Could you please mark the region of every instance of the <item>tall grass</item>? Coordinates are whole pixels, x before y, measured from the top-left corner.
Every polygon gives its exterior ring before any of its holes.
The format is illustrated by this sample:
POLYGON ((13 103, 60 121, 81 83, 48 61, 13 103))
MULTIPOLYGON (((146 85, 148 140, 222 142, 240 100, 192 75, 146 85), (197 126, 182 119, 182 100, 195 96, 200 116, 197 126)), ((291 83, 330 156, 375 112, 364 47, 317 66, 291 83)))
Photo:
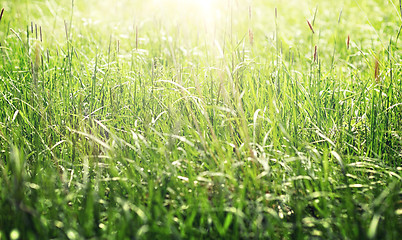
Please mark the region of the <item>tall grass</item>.
POLYGON ((138 20, 122 31, 105 23, 98 25, 84 18, 87 4, 49 1, 47 5, 25 1, 6 1, 0 24, 0 176, 0 239, 146 239, 150 238, 273 239, 399 239, 401 226, 402 88, 401 50, 396 38, 401 20, 396 1, 380 2, 372 0, 364 3, 381 11, 368 12, 362 2, 345 3, 342 11, 326 12, 338 5, 332 2, 319 3, 308 16, 291 15, 292 8, 284 4, 276 7, 256 1, 254 6, 228 0, 213 26, 193 29, 197 22, 170 22, 157 16, 138 20), (274 21, 269 25, 264 25, 267 18, 274 21), (18 16, 32 16, 28 20, 18 16))

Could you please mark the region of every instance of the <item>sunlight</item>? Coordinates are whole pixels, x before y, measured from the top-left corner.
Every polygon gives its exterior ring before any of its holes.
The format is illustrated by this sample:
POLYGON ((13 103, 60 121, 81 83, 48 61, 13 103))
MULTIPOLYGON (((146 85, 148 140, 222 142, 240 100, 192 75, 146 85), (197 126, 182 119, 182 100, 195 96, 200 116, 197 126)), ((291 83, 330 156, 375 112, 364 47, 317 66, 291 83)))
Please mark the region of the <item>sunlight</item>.
POLYGON ((165 14, 170 15, 174 18, 182 19, 183 18, 187 18, 191 21, 195 21, 196 22, 200 20, 206 23, 211 23, 211 21, 214 17, 214 13, 215 13, 218 7, 218 1, 214 0, 154 0, 153 5, 157 7, 162 8, 161 11, 165 14))
MULTIPOLYGON (((201 11, 202 11, 206 13, 210 12, 212 9, 214 0, 188 0, 193 3, 195 7, 196 7, 201 11)), ((186 0, 182 0, 184 1, 186 0)))
MULTIPOLYGON (((217 0, 188 0, 193 3, 191 4, 194 6, 191 6, 194 11, 198 11, 198 14, 200 19, 205 25, 206 26, 212 27, 212 26, 215 21, 215 16, 214 14, 217 7, 215 4, 217 0)), ((183 0, 181 1, 185 1, 187 0, 183 0)))

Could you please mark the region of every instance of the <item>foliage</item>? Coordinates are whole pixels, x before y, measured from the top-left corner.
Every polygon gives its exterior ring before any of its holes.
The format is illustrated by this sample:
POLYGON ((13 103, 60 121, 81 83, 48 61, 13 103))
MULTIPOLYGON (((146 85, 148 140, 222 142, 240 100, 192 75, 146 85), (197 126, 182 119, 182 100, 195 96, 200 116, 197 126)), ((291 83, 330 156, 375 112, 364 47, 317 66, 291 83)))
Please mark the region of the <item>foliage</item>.
POLYGON ((401 15, 398 1, 292 1, 274 6, 268 1, 256 1, 251 5, 242 1, 228 1, 214 5, 217 9, 206 26, 202 25, 204 13, 189 12, 170 2, 169 7, 183 13, 170 21, 159 14, 163 6, 123 1, 114 6, 96 1, 18 1, 4 1, 5 12, 0 22, 0 186, 0 239, 147 239, 151 238, 302 239, 396 239, 401 235, 402 79, 400 40, 401 15), (130 18, 132 13, 137 17, 133 24, 130 18))

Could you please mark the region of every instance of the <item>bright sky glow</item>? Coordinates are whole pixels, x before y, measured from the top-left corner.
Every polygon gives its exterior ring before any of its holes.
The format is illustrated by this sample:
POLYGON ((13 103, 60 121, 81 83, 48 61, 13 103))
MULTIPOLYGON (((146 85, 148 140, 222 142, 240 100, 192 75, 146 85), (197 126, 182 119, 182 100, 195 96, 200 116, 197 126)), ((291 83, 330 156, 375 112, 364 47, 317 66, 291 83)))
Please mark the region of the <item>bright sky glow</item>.
POLYGON ((217 0, 154 0, 150 2, 149 8, 150 6, 151 10, 147 11, 158 18, 163 19, 163 24, 179 24, 183 28, 188 28, 192 29, 197 28, 197 32, 204 31, 202 30, 212 31, 217 23, 218 18, 222 15, 223 7, 227 1, 217 0))
POLYGON ((170 14, 177 15, 186 15, 193 18, 204 18, 204 20, 212 17, 217 7, 217 0, 154 0, 155 6, 162 6, 166 7, 165 10, 168 10, 170 14))
MULTIPOLYGON (((212 10, 213 4, 214 0, 190 0, 188 1, 193 2, 194 5, 200 9, 200 11, 207 12, 212 10)), ((181 0, 184 1, 186 0, 181 0)))

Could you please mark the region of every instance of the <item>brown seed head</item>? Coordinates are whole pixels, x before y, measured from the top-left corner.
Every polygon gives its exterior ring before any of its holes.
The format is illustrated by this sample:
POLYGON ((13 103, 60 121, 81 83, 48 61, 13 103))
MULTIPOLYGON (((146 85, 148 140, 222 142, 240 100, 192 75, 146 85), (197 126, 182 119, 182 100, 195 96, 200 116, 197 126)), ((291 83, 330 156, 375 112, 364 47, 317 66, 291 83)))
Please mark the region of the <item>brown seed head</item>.
POLYGON ((315 33, 312 26, 308 20, 307 21, 308 25, 311 30, 313 34, 315 33))
POLYGON ((0 14, 0 22, 2 18, 3 17, 4 9, 3 7, 0 14))
POLYGON ((249 41, 251 46, 253 46, 253 41, 254 35, 253 37, 253 32, 250 28, 249 31, 249 41))
POLYGON ((316 62, 317 58, 317 45, 315 45, 314 56, 314 62, 316 62))

